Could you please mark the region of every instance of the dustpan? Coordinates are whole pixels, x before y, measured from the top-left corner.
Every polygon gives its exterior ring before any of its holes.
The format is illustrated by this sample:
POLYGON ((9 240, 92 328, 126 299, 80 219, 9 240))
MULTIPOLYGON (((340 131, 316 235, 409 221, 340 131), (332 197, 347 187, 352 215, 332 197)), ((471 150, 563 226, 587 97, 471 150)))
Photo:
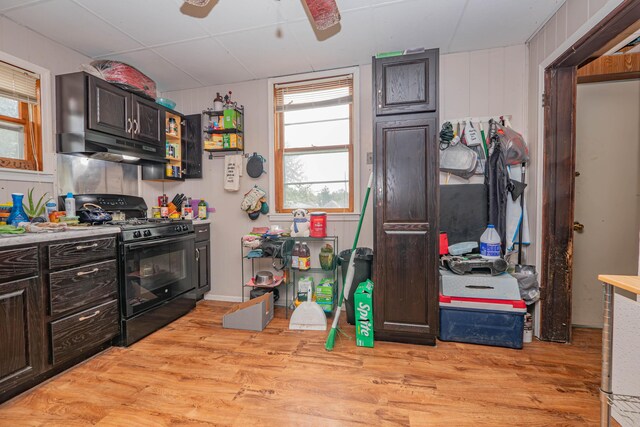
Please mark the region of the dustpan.
POLYGON ((302 302, 294 311, 291 317, 290 322, 289 329, 294 330, 326 330, 326 316, 323 310, 316 302, 312 301, 312 290, 310 286, 307 296, 307 301, 302 302))

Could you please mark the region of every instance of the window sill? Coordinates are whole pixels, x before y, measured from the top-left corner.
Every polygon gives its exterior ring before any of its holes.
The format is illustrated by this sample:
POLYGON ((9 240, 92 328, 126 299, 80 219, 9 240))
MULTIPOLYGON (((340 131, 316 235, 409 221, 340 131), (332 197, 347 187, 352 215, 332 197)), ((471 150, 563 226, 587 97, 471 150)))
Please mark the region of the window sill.
POLYGON ((5 168, 0 168, 0 180, 13 181, 39 182, 54 183, 54 174, 40 171, 34 171, 24 170, 5 168))
MULTIPOLYGON (((357 222, 360 217, 360 213, 327 213, 327 221, 340 222, 357 222)), ((293 217, 291 213, 270 213, 268 215, 270 222, 292 222, 293 217)))

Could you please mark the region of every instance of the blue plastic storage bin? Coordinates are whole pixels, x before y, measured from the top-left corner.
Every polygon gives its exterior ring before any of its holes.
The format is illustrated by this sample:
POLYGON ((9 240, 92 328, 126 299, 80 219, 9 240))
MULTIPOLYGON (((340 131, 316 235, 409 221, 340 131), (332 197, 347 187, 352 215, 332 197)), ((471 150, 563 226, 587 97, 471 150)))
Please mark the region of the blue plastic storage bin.
POLYGON ((440 340, 445 341, 451 341, 505 347, 519 349, 523 348, 523 337, 524 313, 454 307, 444 307, 440 305, 440 340))

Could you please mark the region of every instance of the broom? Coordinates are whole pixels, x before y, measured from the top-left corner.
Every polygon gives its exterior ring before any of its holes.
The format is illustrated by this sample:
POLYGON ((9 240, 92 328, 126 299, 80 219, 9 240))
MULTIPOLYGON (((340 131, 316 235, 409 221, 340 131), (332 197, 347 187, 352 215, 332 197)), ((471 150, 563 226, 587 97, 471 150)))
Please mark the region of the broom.
POLYGON ((325 349, 328 351, 332 351, 334 347, 338 324, 342 305, 346 294, 348 297, 351 288, 354 274, 356 250, 360 232, 367 205, 373 178, 373 173, 371 173, 369 179, 364 201, 361 212, 356 233, 353 244, 347 272, 343 285, 342 291, 340 295, 337 309, 332 323, 332 327, 327 338, 325 345, 325 349))

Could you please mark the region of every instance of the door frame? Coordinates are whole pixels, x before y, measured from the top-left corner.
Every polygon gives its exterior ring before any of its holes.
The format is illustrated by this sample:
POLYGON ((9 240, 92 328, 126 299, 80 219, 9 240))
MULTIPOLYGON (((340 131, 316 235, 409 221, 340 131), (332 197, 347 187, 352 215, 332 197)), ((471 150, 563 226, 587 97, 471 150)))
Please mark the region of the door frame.
POLYGON ((543 148, 542 225, 541 239, 542 257, 540 272, 542 286, 540 338, 548 341, 571 342, 571 316, 573 253, 573 233, 575 189, 576 114, 577 68, 594 60, 606 52, 612 41, 624 34, 625 30, 640 18, 640 0, 625 0, 600 22, 545 69, 544 78, 543 109, 544 125, 543 148))

